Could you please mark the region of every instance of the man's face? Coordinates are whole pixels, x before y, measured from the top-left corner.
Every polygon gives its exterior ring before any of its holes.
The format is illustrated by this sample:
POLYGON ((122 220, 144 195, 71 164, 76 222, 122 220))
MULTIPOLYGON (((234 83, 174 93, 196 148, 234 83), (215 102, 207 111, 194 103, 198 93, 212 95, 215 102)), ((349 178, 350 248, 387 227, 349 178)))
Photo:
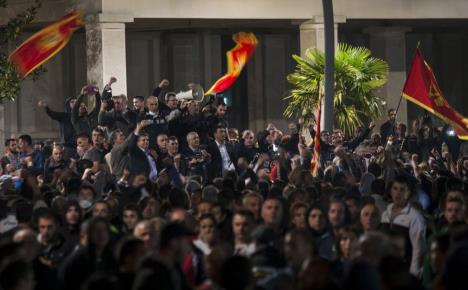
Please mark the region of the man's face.
POLYGON ((203 215, 205 214, 209 214, 211 211, 211 207, 212 207, 210 203, 208 202, 199 202, 197 206, 197 218, 199 218, 203 215))
POLYGON ((81 115, 83 115, 87 113, 87 107, 85 103, 83 101, 81 104, 80 102, 79 113, 81 115))
POLYGON ((235 239, 239 241, 246 242, 249 240, 252 229, 252 221, 247 217, 239 214, 235 214, 232 221, 232 228, 234 235, 235 239))
POLYGON ((327 144, 329 143, 329 133, 327 132, 322 132, 320 136, 321 136, 321 141, 327 144))
POLYGON ((122 144, 125 140, 125 136, 121 131, 117 131, 116 133, 115 131, 114 138, 114 143, 117 144, 122 144))
POLYGON ((391 122, 394 122, 396 118, 396 111, 393 110, 388 113, 388 117, 391 122))
POLYGON ((306 208, 304 207, 299 207, 294 210, 293 217, 293 223, 297 229, 298 228, 302 229, 306 228, 305 216, 306 214, 306 208))
POLYGON ((96 203, 93 209, 92 214, 93 217, 99 217, 97 216, 104 218, 108 220, 110 220, 111 216, 110 208, 109 207, 106 203, 100 202, 98 203, 96 203))
POLYGON ((65 215, 65 217, 67 224, 72 225, 76 225, 78 224, 80 215, 79 212, 78 208, 75 206, 70 206, 67 211, 65 215))
POLYGON ((448 223, 452 224, 456 222, 462 222, 464 219, 464 210, 463 206, 460 202, 454 201, 448 201, 446 205, 444 212, 444 216, 448 223))
POLYGON ((76 103, 76 99, 71 99, 69 102, 69 106, 72 110, 73 108, 74 107, 76 103))
POLYGON ((223 128, 218 128, 216 131, 216 132, 214 136, 217 141, 220 142, 224 141, 226 138, 226 130, 223 128))
POLYGON ((39 218, 38 224, 40 236, 41 236, 41 243, 46 244, 48 244, 54 237, 56 233, 57 228, 55 223, 53 219, 45 218, 39 218))
POLYGON ((334 131, 332 135, 332 144, 335 146, 342 144, 343 140, 343 137, 341 132, 339 131, 334 131))
POLYGON ((138 147, 143 148, 141 149, 147 150, 149 147, 149 136, 145 135, 141 136, 140 136, 138 140, 138 147))
POLYGON ((217 108, 217 115, 221 117, 225 116, 227 111, 227 110, 226 106, 222 105, 219 105, 217 108))
POLYGON ((153 245, 153 241, 155 234, 155 233, 154 229, 150 227, 147 223, 139 223, 135 228, 133 233, 136 238, 142 240, 147 248, 147 249, 151 249, 153 245))
POLYGON ((254 136, 252 134, 248 133, 244 136, 243 140, 244 138, 244 145, 247 147, 252 147, 254 144, 254 136))
POLYGON ((198 113, 199 107, 198 103, 195 101, 191 101, 188 105, 187 107, 189 114, 193 115, 194 114, 198 113))
POLYGON ((261 207, 261 200, 257 197, 253 196, 246 199, 244 205, 245 209, 253 213, 255 219, 258 219, 261 207))
POLYGON ((189 146, 193 147, 194 148, 198 148, 200 144, 200 140, 198 134, 194 133, 196 134, 191 134, 189 138, 188 137, 188 142, 189 146))
POLYGON ((262 217, 264 221, 265 225, 279 226, 281 222, 283 213, 282 210, 282 206, 280 202, 278 200, 274 199, 270 199, 266 201, 265 201, 262 207, 261 214, 262 217))
POLYGON ((371 231, 376 229, 378 225, 380 217, 379 217, 377 209, 375 205, 369 204, 362 208, 360 215, 360 222, 365 232, 366 231, 371 231))
POLYGON ((17 143, 16 141, 12 141, 9 143, 8 150, 10 152, 16 154, 18 152, 17 143))
POLYGON ((168 140, 168 136, 164 134, 157 136, 157 145, 163 152, 167 151, 168 140))
POLYGON ((172 110, 177 108, 177 101, 176 96, 172 95, 170 95, 167 100, 167 106, 172 110))
POLYGON ((158 99, 155 97, 149 97, 147 100, 147 106, 149 111, 153 112, 157 112, 158 110, 158 99))
POLYGON ((19 139, 18 142, 18 146, 21 151, 24 151, 28 149, 29 145, 26 141, 25 143, 22 139, 19 139))
POLYGON ((178 153, 179 149, 179 144, 177 140, 170 140, 168 143, 168 150, 172 155, 176 155, 178 153))
POLYGON ((103 144, 104 140, 104 138, 101 132, 93 130, 92 135, 92 140, 94 145, 97 146, 103 144))
POLYGON ((144 106, 144 101, 141 100, 137 98, 134 98, 133 101, 133 106, 135 110, 140 111, 144 106))
POLYGON ((320 209, 312 209, 309 214, 308 219, 308 225, 314 230, 318 232, 321 232, 325 227, 326 226, 324 214, 320 209))
POLYGON ((410 191, 406 183, 394 182, 391 187, 390 192, 391 197, 393 202, 395 206, 402 207, 406 206, 407 202, 410 197, 410 191))
POLYGON ((138 221, 138 213, 132 210, 124 210, 123 213, 122 217, 123 221, 129 230, 133 230, 136 225, 138 221))
POLYGON ((333 227, 337 227, 343 224, 345 215, 345 208, 342 202, 332 202, 330 206, 328 213, 328 217, 331 225, 333 227))
POLYGON ((55 146, 52 152, 52 157, 54 161, 59 161, 63 159, 63 151, 60 147, 56 146, 56 148, 55 146))
POLYGON ((124 106, 123 102, 124 102, 122 98, 114 98, 113 103, 114 101, 114 111, 121 112, 123 109, 123 104, 124 106))

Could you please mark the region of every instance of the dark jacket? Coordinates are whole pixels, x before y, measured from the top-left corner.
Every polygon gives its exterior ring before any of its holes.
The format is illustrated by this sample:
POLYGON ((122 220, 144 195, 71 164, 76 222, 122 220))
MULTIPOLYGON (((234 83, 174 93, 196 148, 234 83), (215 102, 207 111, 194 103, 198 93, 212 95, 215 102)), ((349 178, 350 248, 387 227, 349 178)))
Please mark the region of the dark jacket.
MULTIPOLYGON (((128 145, 129 155, 129 159, 128 168, 131 174, 139 174, 143 173, 148 176, 151 171, 151 167, 147 158, 146 154, 139 148, 137 144, 139 136, 138 136, 133 133, 130 138, 128 145)), ((150 154, 156 164, 157 157, 151 152, 150 154)))
POLYGON ((166 110, 159 109, 158 114, 152 116, 149 112, 144 115, 140 116, 140 120, 137 121, 146 120, 152 120, 153 124, 147 126, 143 129, 147 134, 148 132, 150 144, 150 148, 156 148, 157 140, 157 136, 160 134, 165 133, 163 134, 168 134, 168 124, 166 118, 169 112, 166 110))
POLYGON ((112 110, 110 111, 104 111, 100 110, 98 116, 98 125, 107 127, 109 130, 109 132, 113 131, 117 129, 121 130, 125 135, 129 134, 132 126, 130 120, 127 119, 125 113, 112 110))
POLYGON ((75 105, 72 110, 71 122, 72 122, 74 129, 75 127, 76 134, 86 133, 91 136, 92 131, 97 125, 98 114, 100 109, 101 103, 101 98, 99 93, 95 93, 95 102, 93 110, 85 116, 79 116, 79 108, 85 97, 84 95, 80 95, 75 105))
POLYGON ((235 149, 235 154, 236 158, 244 157, 249 163, 252 162, 255 157, 260 151, 258 148, 254 147, 248 147, 244 145, 244 140, 241 139, 239 143, 236 144, 235 149))
POLYGON ((395 137, 397 136, 396 131, 396 126, 395 122, 390 122, 392 121, 388 120, 380 126, 380 132, 382 143, 386 144, 387 140, 387 138, 391 135, 393 135, 395 137))
MULTIPOLYGON (((211 156, 211 162, 208 167, 208 175, 210 179, 213 179, 217 177, 222 177, 223 171, 223 162, 221 154, 217 144, 214 140, 207 147, 207 151, 211 156)), ((230 159, 234 166, 236 166, 236 159, 233 146, 229 143, 225 142, 226 149, 230 158, 230 159)))
POLYGON ((75 130, 71 121, 71 110, 69 105, 71 98, 68 98, 65 103, 65 112, 58 112, 51 110, 47 105, 46 110, 46 114, 52 119, 58 122, 60 127, 60 133, 61 143, 66 147, 75 147, 76 141, 76 137, 75 130))

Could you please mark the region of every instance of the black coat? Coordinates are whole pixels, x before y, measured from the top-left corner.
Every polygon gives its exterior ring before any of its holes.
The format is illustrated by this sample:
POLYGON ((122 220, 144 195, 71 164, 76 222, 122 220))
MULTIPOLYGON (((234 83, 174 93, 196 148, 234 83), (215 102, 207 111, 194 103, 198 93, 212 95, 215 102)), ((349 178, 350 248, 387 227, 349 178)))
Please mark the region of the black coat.
POLYGON ((69 105, 70 98, 66 100, 65 107, 65 112, 59 112, 51 110, 47 105, 46 110, 46 114, 52 119, 58 122, 60 127, 60 134, 61 142, 64 146, 69 147, 75 147, 76 141, 76 137, 75 130, 72 124, 71 119, 71 113, 69 105))
MULTIPOLYGON (((208 153, 211 155, 211 162, 209 166, 207 167, 209 168, 208 173, 210 179, 213 179, 217 177, 222 177, 223 170, 223 161, 217 143, 214 141, 209 144, 207 148, 208 153)), ((226 149, 230 158, 230 159, 234 166, 238 165, 237 164, 233 146, 229 143, 226 142, 225 145, 226 145, 226 149)))
POLYGON ((75 127, 76 134, 85 133, 89 134, 91 136, 92 131, 97 125, 98 114, 100 109, 101 103, 101 98, 99 93, 95 93, 95 102, 94 107, 92 111, 86 115, 82 116, 79 115, 79 108, 85 97, 84 95, 80 95, 75 105, 72 110, 71 122, 72 122, 74 129, 75 127))
MULTIPOLYGON (((151 171, 151 167, 148 160, 146 155, 137 145, 138 140, 138 136, 133 133, 128 144, 129 156, 129 162, 128 169, 132 175, 136 174, 140 174, 142 173, 148 176, 151 171)), ((154 158, 154 162, 156 163, 157 158, 151 153, 152 158, 154 158)))

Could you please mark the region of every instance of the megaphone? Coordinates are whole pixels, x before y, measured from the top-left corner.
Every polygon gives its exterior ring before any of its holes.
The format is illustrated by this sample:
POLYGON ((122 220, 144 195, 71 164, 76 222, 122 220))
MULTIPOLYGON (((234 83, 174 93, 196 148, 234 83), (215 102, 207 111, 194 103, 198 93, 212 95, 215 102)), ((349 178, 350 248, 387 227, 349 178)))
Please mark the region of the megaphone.
POLYGON ((204 96, 204 91, 200 84, 192 84, 188 86, 192 89, 186 91, 182 91, 176 94, 176 98, 179 102, 180 101, 194 100, 199 102, 203 100, 204 96))

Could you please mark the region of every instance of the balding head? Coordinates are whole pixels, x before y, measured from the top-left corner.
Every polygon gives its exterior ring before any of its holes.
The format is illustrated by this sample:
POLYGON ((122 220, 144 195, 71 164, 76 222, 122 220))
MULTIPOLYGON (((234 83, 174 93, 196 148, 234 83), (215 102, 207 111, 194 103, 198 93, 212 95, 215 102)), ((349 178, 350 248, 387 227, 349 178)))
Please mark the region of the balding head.
POLYGON ((134 237, 141 240, 145 243, 145 247, 149 250, 155 250, 157 238, 155 228, 151 222, 147 220, 143 220, 145 221, 140 221, 135 227, 133 233, 134 237))
POLYGON ((150 112, 152 112, 156 113, 158 110, 158 98, 154 96, 149 96, 146 101, 147 103, 147 107, 150 112))
POLYGON ((189 146, 193 149, 198 149, 199 145, 200 145, 200 141, 199 136, 196 132, 191 132, 187 134, 187 142, 189 146))

